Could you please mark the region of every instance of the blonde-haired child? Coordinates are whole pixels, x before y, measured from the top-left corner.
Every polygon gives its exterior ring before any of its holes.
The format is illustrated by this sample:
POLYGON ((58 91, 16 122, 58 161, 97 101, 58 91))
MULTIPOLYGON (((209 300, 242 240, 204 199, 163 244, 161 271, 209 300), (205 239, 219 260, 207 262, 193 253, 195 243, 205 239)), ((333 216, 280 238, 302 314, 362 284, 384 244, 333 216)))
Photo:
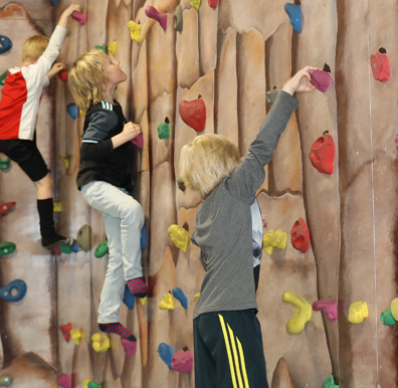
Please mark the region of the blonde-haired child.
POLYGON ((252 208, 255 202, 255 195, 265 179, 264 167, 271 159, 279 139, 299 102, 293 97, 294 91, 312 91, 315 87, 303 85, 302 78, 310 78, 311 67, 305 67, 284 85, 277 99, 262 125, 259 133, 249 148, 249 153, 241 162, 237 147, 228 139, 219 135, 204 135, 196 137, 191 143, 183 147, 180 154, 180 175, 186 187, 192 189, 204 202, 196 214, 195 229, 192 235, 192 242, 201 248, 200 259, 206 271, 201 288, 200 296, 194 311, 195 388, 225 388, 238 387, 264 388, 268 387, 260 324, 256 317, 257 309, 253 271, 253 261, 252 232, 255 222, 253 215, 258 213, 256 218, 262 233, 261 216, 258 210, 252 208))
POLYGON ((136 342, 135 336, 119 323, 119 308, 122 302, 126 283, 131 293, 137 297, 144 297, 147 293, 147 287, 144 281, 141 260, 141 231, 144 224, 144 212, 141 206, 129 193, 132 189, 132 163, 135 150, 131 140, 141 133, 140 127, 132 122, 127 123, 119 103, 113 97, 117 85, 128 78, 120 68, 117 62, 112 60, 100 50, 92 50, 78 59, 70 70, 68 80, 72 94, 79 108, 86 112, 80 158, 80 166, 77 178, 77 184, 82 193, 84 200, 92 207, 102 212, 104 218, 109 250, 108 266, 101 296, 98 320, 100 331, 119 334, 122 338, 136 342))
POLYGON ((75 11, 80 11, 80 5, 71 5, 63 13, 50 39, 44 36, 33 36, 24 43, 23 47, 21 67, 10 67, 3 89, 0 104, 0 151, 12 160, 17 163, 34 183, 37 189, 37 204, 40 221, 41 242, 43 246, 48 248, 55 245, 72 245, 75 241, 71 238, 66 238, 56 233, 53 218, 53 197, 52 193, 53 183, 45 162, 37 147, 35 128, 41 96, 43 88, 48 86, 51 78, 63 69, 63 65, 58 63, 51 67, 58 56, 65 36, 67 21, 70 15, 75 11))

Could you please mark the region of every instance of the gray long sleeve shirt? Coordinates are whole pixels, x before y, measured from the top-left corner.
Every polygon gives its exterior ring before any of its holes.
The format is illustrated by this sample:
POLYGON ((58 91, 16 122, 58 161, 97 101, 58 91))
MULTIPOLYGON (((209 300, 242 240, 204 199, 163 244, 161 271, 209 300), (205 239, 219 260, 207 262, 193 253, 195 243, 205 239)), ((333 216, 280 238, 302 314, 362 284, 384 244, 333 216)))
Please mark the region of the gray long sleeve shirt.
POLYGON ((253 271, 252 234, 251 206, 255 199, 255 194, 265 179, 264 167, 271 159, 279 139, 285 128, 292 114, 298 106, 298 101, 291 95, 282 91, 273 106, 262 125, 259 133, 249 148, 249 153, 240 165, 214 189, 197 212, 195 222, 195 229, 192 235, 192 241, 201 248, 201 261, 207 273, 204 277, 199 298, 194 311, 194 319, 204 313, 219 311, 227 311, 257 309, 253 271))

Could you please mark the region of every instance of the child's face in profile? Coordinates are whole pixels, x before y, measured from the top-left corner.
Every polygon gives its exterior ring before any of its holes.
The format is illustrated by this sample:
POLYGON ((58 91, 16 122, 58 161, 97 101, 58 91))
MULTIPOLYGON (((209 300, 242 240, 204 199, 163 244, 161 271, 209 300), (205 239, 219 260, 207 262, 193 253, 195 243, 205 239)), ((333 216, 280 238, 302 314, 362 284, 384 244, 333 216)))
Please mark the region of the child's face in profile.
POLYGON ((108 57, 104 62, 104 69, 109 79, 109 82, 115 85, 119 84, 127 79, 127 75, 123 72, 119 66, 119 65, 118 61, 109 59, 108 57))

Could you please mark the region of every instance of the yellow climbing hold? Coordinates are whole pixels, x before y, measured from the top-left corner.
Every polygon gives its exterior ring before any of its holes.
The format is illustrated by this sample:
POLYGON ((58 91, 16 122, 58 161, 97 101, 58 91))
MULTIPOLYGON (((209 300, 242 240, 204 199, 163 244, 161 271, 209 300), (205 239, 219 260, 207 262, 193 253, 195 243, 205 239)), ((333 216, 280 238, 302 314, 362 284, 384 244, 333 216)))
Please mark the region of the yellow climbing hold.
POLYGON ((359 302, 352 303, 349 309, 349 321, 354 324, 358 324, 362 322, 364 319, 368 317, 368 307, 366 302, 358 301, 359 302))
POLYGON ((142 297, 144 298, 139 298, 140 301, 143 306, 145 306, 147 301, 147 297, 142 297))
POLYGON ((82 110, 78 111, 80 112, 80 116, 83 117, 85 117, 86 113, 86 112, 82 110))
POLYGON ((61 202, 55 201, 53 201, 53 212, 61 212, 62 208, 62 206, 61 202))
POLYGON ((398 298, 396 298, 391 302, 391 306, 390 307, 393 318, 397 321, 398 319, 398 298))
POLYGON ((127 25, 130 31, 131 38, 134 42, 139 43, 140 43, 141 39, 141 31, 142 27, 141 25, 136 23, 133 21, 129 21, 127 25))
POLYGON ((84 331, 79 329, 72 329, 71 331, 70 329, 70 334, 73 341, 74 341, 76 345, 80 345, 84 335, 84 331))
POLYGON ((84 388, 88 388, 88 383, 95 380, 91 379, 83 379, 82 381, 84 388))
POLYGON ((283 301, 290 304, 295 308, 295 312, 292 318, 287 322, 286 327, 287 332, 291 334, 299 334, 304 330, 306 323, 310 321, 312 316, 312 308, 310 304, 303 298, 298 297, 294 292, 285 292, 283 295, 283 301))
POLYGON ((263 250, 270 255, 272 254, 273 250, 273 248, 285 249, 286 248, 287 240, 287 234, 281 230, 280 229, 275 232, 271 229, 263 238, 263 250))
POLYGON ((69 158, 67 158, 67 157, 63 155, 59 155, 59 159, 60 159, 65 168, 69 168, 70 162, 69 163, 69 158))
POLYGON ((161 302, 159 303, 158 308, 164 310, 174 310, 173 294, 169 293, 165 295, 164 295, 161 302))
POLYGON ((113 41, 113 42, 108 43, 108 54, 109 52, 112 56, 116 56, 117 54, 117 41, 113 41))
POLYGON ((102 333, 96 333, 92 335, 92 339, 93 345, 92 343, 93 349, 97 352, 106 352, 110 347, 110 341, 108 336, 102 333))
POLYGON ((184 228, 183 228, 178 225, 171 225, 168 230, 168 234, 169 234, 173 243, 176 247, 180 249, 184 252, 187 250, 189 241, 189 236, 184 228))
POLYGON ((200 296, 200 293, 196 293, 198 294, 195 294, 194 299, 195 304, 198 300, 200 296))
POLYGON ((199 9, 201 3, 201 0, 190 0, 190 2, 194 9, 195 8, 196 10, 200 10, 199 9))

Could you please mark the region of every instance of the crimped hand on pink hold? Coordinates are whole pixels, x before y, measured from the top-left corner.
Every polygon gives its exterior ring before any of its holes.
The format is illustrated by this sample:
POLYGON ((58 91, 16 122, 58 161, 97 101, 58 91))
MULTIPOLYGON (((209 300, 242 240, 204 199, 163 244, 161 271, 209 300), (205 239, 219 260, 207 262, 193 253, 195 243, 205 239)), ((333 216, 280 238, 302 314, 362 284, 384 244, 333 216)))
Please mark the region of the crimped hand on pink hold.
POLYGON ((141 129, 140 126, 134 123, 130 122, 129 122, 124 125, 124 128, 122 132, 125 137, 129 140, 131 140, 135 138, 141 133, 141 129))
POLYGON ((292 95, 296 92, 311 92, 316 88, 312 85, 308 85, 308 82, 304 82, 306 77, 310 82, 311 76, 309 72, 312 70, 320 70, 312 66, 307 66, 302 69, 298 71, 295 75, 284 84, 282 90, 292 95))

